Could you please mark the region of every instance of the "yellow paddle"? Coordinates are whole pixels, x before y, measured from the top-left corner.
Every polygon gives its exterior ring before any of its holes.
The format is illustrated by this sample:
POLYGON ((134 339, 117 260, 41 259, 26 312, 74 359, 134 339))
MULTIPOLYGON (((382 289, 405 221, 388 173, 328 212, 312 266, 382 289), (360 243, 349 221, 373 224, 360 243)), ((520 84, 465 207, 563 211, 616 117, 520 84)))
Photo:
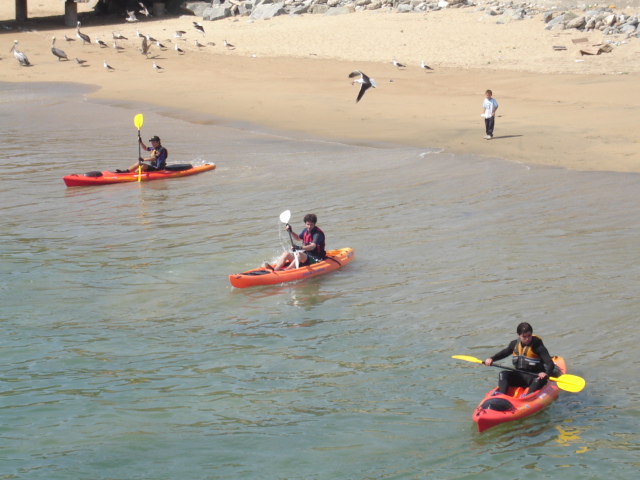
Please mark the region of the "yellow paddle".
MULTIPOLYGON (((134 118, 134 124, 138 131, 138 140, 139 138, 138 144, 139 150, 138 159, 142 158, 141 157, 141 153, 140 140, 141 142, 140 130, 143 124, 144 119, 142 114, 137 114, 134 118)), ((141 182, 142 166, 142 162, 139 161, 138 176, 138 182, 141 182)))
MULTIPOLYGON (((574 375, 564 374, 559 377, 549 377, 549 380, 556 382, 560 389, 571 392, 578 392, 582 391, 586 384, 586 381, 581 377, 574 375)), ((454 355, 452 358, 480 364, 484 364, 483 361, 474 357, 462 355, 454 355)), ((491 366, 507 370, 515 371, 530 375, 537 375, 537 373, 529 372, 496 364, 492 364, 491 366)))

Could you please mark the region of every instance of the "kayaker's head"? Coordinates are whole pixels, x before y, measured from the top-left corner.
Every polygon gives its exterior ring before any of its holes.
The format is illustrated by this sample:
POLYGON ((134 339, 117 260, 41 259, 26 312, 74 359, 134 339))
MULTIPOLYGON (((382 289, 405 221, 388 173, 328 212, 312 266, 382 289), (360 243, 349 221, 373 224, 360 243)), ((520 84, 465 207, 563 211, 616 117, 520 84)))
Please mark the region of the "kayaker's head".
POLYGON ((314 214, 306 214, 303 220, 308 231, 311 231, 315 226, 317 222, 317 216, 314 214))
POLYGON ((528 322, 523 322, 518 325, 517 329, 517 333, 522 344, 527 345, 531 344, 533 337, 533 328, 528 322))
POLYGON ((160 144, 160 140, 161 141, 159 137, 157 136, 153 136, 149 141, 153 144, 155 141, 158 144, 160 144))

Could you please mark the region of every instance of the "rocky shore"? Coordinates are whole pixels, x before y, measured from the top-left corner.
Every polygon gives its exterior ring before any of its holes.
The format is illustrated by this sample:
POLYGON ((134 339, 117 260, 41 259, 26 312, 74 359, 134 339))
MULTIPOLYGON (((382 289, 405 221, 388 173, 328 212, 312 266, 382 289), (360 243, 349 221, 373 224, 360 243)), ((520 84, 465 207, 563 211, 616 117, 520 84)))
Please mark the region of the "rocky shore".
POLYGON ((433 12, 445 9, 470 8, 494 18, 495 23, 502 24, 535 17, 541 13, 546 29, 556 31, 573 29, 588 32, 596 30, 600 31, 605 35, 623 35, 627 38, 638 36, 638 26, 640 22, 640 13, 628 13, 617 11, 613 7, 597 6, 587 6, 565 9, 529 3, 506 3, 495 1, 480 3, 467 0, 439 0, 435 1, 413 0, 286 0, 282 3, 271 0, 214 0, 210 2, 185 2, 183 8, 206 21, 214 21, 236 16, 247 16, 254 20, 263 20, 282 15, 300 15, 305 14, 328 15, 342 15, 364 10, 377 10, 394 11, 398 13, 416 13, 433 12))

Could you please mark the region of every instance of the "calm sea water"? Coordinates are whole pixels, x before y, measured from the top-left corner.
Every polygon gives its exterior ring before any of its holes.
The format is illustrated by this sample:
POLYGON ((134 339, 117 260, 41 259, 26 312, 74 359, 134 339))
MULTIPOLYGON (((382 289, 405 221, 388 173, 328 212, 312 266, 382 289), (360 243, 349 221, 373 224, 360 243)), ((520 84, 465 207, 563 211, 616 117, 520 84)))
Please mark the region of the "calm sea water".
POLYGON ((635 478, 639 467, 640 395, 637 313, 639 308, 640 176, 633 174, 576 172, 398 146, 354 146, 276 134, 164 109, 87 100, 78 86, 0 84, 2 243, 0 247, 0 371, 0 479, 428 479, 635 478), (478 435, 470 416, 485 392, 495 384, 498 370, 452 360, 454 353, 485 358, 509 343, 520 321, 529 321, 552 352, 566 357, 571 373, 587 378, 587 388, 578 394, 563 392, 557 402, 537 416, 478 435), (276 258, 288 242, 277 217, 288 208, 300 230, 304 213, 315 212, 332 248, 353 246, 357 258, 340 272, 301 283, 242 290, 231 288, 227 276, 276 258), (174 163, 215 161, 216 171, 177 180, 87 188, 65 188, 61 177, 65 174, 126 167, 138 158, 134 114, 144 113, 143 138, 160 135, 174 163))

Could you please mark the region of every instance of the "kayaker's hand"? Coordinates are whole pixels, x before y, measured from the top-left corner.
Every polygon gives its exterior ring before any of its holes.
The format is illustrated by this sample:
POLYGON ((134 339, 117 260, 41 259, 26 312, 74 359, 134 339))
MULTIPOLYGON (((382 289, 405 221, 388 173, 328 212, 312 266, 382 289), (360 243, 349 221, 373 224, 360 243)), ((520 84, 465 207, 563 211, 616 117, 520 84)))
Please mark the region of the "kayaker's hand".
POLYGON ((300 246, 294 245, 293 244, 292 249, 294 252, 297 251, 303 250, 304 249, 300 246))
POLYGON ((141 157, 139 157, 138 160, 140 162, 144 162, 144 159, 141 157))
POLYGON ((542 380, 545 380, 543 379, 547 378, 547 374, 545 372, 541 372, 538 374, 538 378, 542 380))
POLYGON ((491 366, 493 362, 493 359, 489 358, 487 359, 486 359, 484 363, 485 363, 486 366, 491 366))
POLYGON ((285 227, 285 228, 287 232, 291 232, 291 226, 287 223, 285 227))

